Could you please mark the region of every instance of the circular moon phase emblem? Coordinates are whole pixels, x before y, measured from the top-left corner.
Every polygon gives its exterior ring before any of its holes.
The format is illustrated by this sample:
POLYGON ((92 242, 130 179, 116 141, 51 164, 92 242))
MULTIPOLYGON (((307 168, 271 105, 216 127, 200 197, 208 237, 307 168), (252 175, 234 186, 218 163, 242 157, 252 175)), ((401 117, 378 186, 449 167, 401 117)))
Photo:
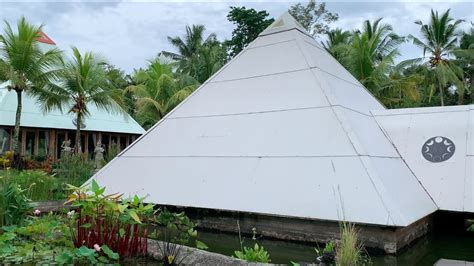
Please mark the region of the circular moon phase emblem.
POLYGON ((427 140, 422 147, 422 154, 425 159, 431 162, 436 163, 443 162, 449 159, 454 155, 455 151, 455 146, 454 142, 447 138, 440 136, 436 136, 438 137, 433 137, 427 140))

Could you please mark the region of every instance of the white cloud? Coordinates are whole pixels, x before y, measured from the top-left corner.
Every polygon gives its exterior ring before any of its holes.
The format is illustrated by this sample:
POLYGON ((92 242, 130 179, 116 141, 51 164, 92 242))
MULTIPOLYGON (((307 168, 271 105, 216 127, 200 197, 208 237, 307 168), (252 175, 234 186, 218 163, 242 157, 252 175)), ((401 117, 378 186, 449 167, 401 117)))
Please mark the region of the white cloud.
MULTIPOLYGON (((108 58, 109 62, 128 71, 145 65, 147 60, 152 58, 159 52, 163 50, 173 50, 167 39, 167 36, 183 35, 186 24, 205 24, 208 33, 215 32, 220 39, 230 38, 233 26, 226 18, 230 5, 243 5, 254 8, 267 10, 272 16, 276 17, 286 10, 294 2, 282 1, 250 1, 229 2, 225 1, 191 2, 175 1, 147 2, 139 1, 137 2, 68 2, 26 2, 22 3, 0 2, 0 18, 5 19, 13 23, 22 15, 32 22, 45 24, 45 31, 58 45, 61 49, 69 51, 69 47, 74 45, 83 50, 91 50, 108 58)), ((331 11, 339 13, 340 19, 335 25, 346 29, 353 29, 360 26, 364 20, 384 17, 384 22, 392 24, 396 32, 402 35, 419 32, 418 26, 412 23, 416 20, 427 20, 431 7, 441 11, 451 7, 453 17, 474 21, 473 3, 467 2, 399 2, 345 2, 329 1, 328 7, 331 11)), ((405 44, 401 47, 403 56, 408 58, 420 55, 421 51, 409 44, 405 44)))

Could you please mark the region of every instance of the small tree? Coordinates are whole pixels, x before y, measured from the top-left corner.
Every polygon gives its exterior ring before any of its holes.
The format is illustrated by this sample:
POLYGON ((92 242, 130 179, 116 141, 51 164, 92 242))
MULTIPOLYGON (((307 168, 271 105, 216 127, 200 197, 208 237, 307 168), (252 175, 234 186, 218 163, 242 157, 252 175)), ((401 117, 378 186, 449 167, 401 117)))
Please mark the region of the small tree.
POLYGON ((441 105, 444 105, 444 91, 450 86, 454 84, 456 87, 460 96, 460 100, 459 104, 462 104, 463 95, 464 95, 463 73, 461 68, 454 63, 451 57, 457 48, 458 38, 457 29, 464 20, 454 20, 449 15, 449 9, 441 15, 431 9, 431 15, 429 23, 425 24, 421 21, 414 22, 420 26, 420 30, 422 35, 422 39, 409 35, 415 45, 423 49, 423 57, 411 60, 415 62, 425 60, 430 72, 432 79, 436 80, 436 87, 438 87, 441 105), (424 58, 427 53, 429 58, 424 58))
POLYGON ((230 11, 227 16, 229 21, 236 25, 236 27, 232 33, 232 39, 228 41, 228 47, 230 51, 230 56, 233 57, 239 53, 251 42, 258 37, 259 34, 271 24, 275 20, 272 18, 268 18, 269 14, 266 10, 258 11, 252 8, 248 9, 244 7, 234 7, 232 6, 230 11))
POLYGON ((288 11, 313 37, 317 37, 319 34, 323 34, 328 33, 330 24, 338 20, 339 17, 337 13, 333 13, 329 12, 326 8, 326 3, 323 2, 319 4, 314 0, 310 0, 306 6, 303 6, 300 2, 290 7, 288 11))
POLYGON ((88 105, 93 104, 97 107, 109 111, 124 112, 121 107, 123 102, 120 91, 110 86, 107 77, 105 69, 105 63, 99 60, 94 54, 87 52, 82 56, 77 48, 73 47, 73 58, 64 64, 64 70, 61 75, 59 84, 52 84, 46 89, 41 90, 39 94, 39 102, 44 110, 48 111, 56 108, 62 110, 64 107, 70 113, 74 114, 76 118, 74 122, 76 127, 75 149, 76 153, 81 153, 81 146, 80 137, 81 127, 83 127, 85 118, 90 115, 88 105))
POLYGON ((17 105, 12 148, 16 154, 20 154, 20 146, 18 145, 20 136, 20 126, 22 107, 22 99, 23 93, 28 93, 34 95, 42 88, 46 86, 56 79, 59 72, 58 67, 62 57, 61 51, 55 48, 44 51, 40 48, 38 40, 42 33, 43 26, 33 26, 23 17, 17 23, 17 31, 15 32, 7 21, 5 24, 4 32, 0 37, 0 81, 8 81, 7 88, 16 92, 17 96, 17 105))

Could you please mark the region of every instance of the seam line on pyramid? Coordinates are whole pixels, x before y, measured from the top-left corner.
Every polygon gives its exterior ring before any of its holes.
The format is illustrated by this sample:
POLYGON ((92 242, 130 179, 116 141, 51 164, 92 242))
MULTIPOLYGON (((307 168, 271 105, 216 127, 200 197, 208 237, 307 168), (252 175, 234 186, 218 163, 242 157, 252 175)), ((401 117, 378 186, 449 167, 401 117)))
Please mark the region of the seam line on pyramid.
POLYGON ((261 45, 251 46, 249 45, 247 50, 249 50, 265 47, 269 46, 276 45, 289 42, 295 41, 294 37, 293 39, 291 39, 275 42, 261 45))
MULTIPOLYGON (((278 72, 266 74, 258 75, 243 77, 228 79, 222 80, 210 81, 207 83, 215 83, 213 84, 220 83, 229 82, 243 80, 251 79, 276 75, 280 75, 282 74, 298 72, 310 70, 317 69, 340 80, 356 86, 361 88, 365 90, 367 90, 363 85, 349 81, 345 79, 335 75, 321 68, 316 66, 312 67, 308 65, 308 67, 304 68, 287 71, 278 72)), ((370 95, 373 97, 372 93, 370 95)), ((381 106, 385 108, 383 105, 381 106)))
MULTIPOLYGON (((375 97, 373 93, 364 86, 361 82, 356 79, 357 83, 352 82, 336 76, 328 72, 321 69, 323 71, 334 76, 335 77, 345 81, 363 88, 364 90, 365 91, 371 96, 385 109, 386 109, 386 106, 376 97, 375 97)), ((349 75, 353 76, 352 73, 351 73, 329 53, 326 49, 322 48, 315 44, 307 40, 303 40, 303 41, 312 46, 316 48, 321 50, 329 56, 334 59, 335 63, 341 66, 349 75)), ((312 39, 313 41, 315 40, 313 39, 312 39)))
POLYGON ((179 116, 166 118, 162 118, 165 119, 169 120, 176 119, 190 119, 197 118, 216 117, 239 116, 248 115, 263 114, 267 113, 286 112, 306 110, 320 109, 327 108, 336 107, 340 107, 357 113, 368 117, 373 117, 369 115, 353 109, 340 105, 337 104, 335 105, 316 106, 312 107, 290 108, 286 109, 266 110, 262 111, 242 112, 237 113, 217 114, 202 115, 186 116, 179 116))
POLYGON ((373 117, 378 128, 379 128, 395 151, 399 156, 402 162, 407 168, 410 172, 412 176, 416 179, 421 187, 431 200, 437 209, 439 209, 439 207, 436 202, 432 196, 425 187, 423 183, 422 183, 401 154, 394 142, 386 131, 381 125, 375 116, 373 116, 373 117))
POLYGON ((363 85, 352 82, 337 76, 319 67, 315 66, 316 67, 312 67, 308 66, 310 67, 305 68, 287 71, 271 73, 267 74, 259 75, 229 79, 222 80, 212 81, 208 83, 219 83, 236 81, 241 80, 251 79, 255 78, 264 77, 283 74, 290 73, 305 71, 310 70, 317 69, 334 77, 338 79, 351 84, 359 87, 365 89, 365 87, 363 87, 363 85))
MULTIPOLYGON (((350 127, 350 125, 345 125, 342 121, 335 109, 332 106, 331 108, 337 120, 345 133, 355 152, 360 155, 359 151, 356 147, 360 147, 362 153, 367 154, 367 153, 361 144, 357 136, 355 134, 352 138, 347 130, 346 126, 350 127), (353 142, 357 142, 357 146, 355 143, 353 142)), ((366 172, 367 176, 372 184, 373 188, 376 192, 378 196, 388 215, 387 219, 391 220, 393 225, 395 224, 392 216, 388 207, 389 202, 386 203, 384 199, 381 195, 378 188, 373 179, 367 168, 368 167, 363 160, 362 160, 360 156, 358 157, 366 172)), ((308 61, 304 52, 299 42, 296 40, 296 44, 306 63, 309 67, 311 66, 308 61)), ((320 85, 322 87, 321 81, 316 77, 313 72, 313 77, 320 85)), ((323 94, 328 98, 325 90, 323 90, 323 94)), ((379 177, 377 175, 376 177, 380 183, 381 182, 379 177)), ((385 190, 383 183, 381 185, 383 190, 385 190)), ((310 43, 305 41, 306 43, 310 43)))
POLYGON ((119 159, 124 154, 134 147, 140 140, 146 137, 149 133, 153 131, 157 128, 170 116, 177 110, 181 107, 200 91, 217 76, 228 67, 243 54, 246 48, 240 53, 230 60, 222 67, 195 90, 187 97, 182 101, 150 128, 122 151, 118 153, 116 157, 102 168, 90 178, 85 182, 88 182, 93 179, 94 179, 101 174, 107 170, 113 162, 119 159))
MULTIPOLYGON (((469 167, 469 163, 466 159, 465 163, 464 172, 463 189, 463 193, 462 208, 465 212, 467 207, 468 208, 471 206, 466 206, 466 194, 470 191, 472 194, 472 188, 469 188, 469 190, 466 189, 466 186, 468 182, 467 179, 470 170, 469 167)), ((466 128, 467 126, 466 135, 466 158, 470 157, 470 152, 471 152, 468 145, 469 145, 469 141, 471 136, 471 132, 472 127, 470 127, 470 122, 473 117, 474 119, 474 113, 470 111, 467 111, 466 120, 466 128)))
POLYGON ((468 111, 470 110, 451 110, 435 111, 429 112, 431 111, 421 112, 401 113, 390 113, 390 111, 399 111, 396 109, 391 109, 387 110, 383 110, 384 112, 377 111, 377 113, 373 114, 374 117, 389 116, 399 116, 404 115, 402 116, 410 115, 427 114, 446 113, 469 112, 468 111))
POLYGON ((291 27, 293 28, 290 28, 282 30, 276 30, 271 32, 263 33, 263 32, 258 35, 258 37, 269 36, 269 35, 278 34, 284 32, 288 32, 294 30, 298 31, 303 34, 311 38, 313 38, 310 34, 299 29, 295 27, 291 27))
POLYGON ((389 156, 367 155, 280 155, 282 156, 276 155, 148 155, 150 156, 144 155, 128 155, 126 156, 122 156, 122 158, 258 158, 270 158, 268 159, 276 158, 274 159, 283 158, 353 158, 366 157, 371 158, 392 159, 401 159, 398 157, 389 156))

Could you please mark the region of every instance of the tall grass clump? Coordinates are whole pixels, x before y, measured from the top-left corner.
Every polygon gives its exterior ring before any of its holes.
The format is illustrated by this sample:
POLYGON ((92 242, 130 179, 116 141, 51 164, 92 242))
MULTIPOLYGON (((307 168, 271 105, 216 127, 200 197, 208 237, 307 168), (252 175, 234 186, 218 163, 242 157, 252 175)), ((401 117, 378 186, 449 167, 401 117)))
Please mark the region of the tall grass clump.
POLYGON ((341 266, 350 266, 359 265, 364 262, 363 248, 358 239, 359 235, 358 231, 352 223, 346 222, 345 221, 340 223, 340 230, 341 228, 340 237, 340 241, 336 249, 336 265, 341 266))
POLYGON ((0 227, 5 226, 16 224, 20 223, 23 219, 26 213, 31 210, 29 204, 30 200, 26 195, 26 189, 22 189, 19 184, 6 175, 7 171, 1 171, 0 174, 0 227))
POLYGON ((94 173, 94 162, 83 157, 79 155, 74 154, 70 154, 64 153, 62 156, 54 166, 53 168, 53 172, 59 180, 65 184, 70 184, 74 186, 79 186, 86 182, 94 173))

